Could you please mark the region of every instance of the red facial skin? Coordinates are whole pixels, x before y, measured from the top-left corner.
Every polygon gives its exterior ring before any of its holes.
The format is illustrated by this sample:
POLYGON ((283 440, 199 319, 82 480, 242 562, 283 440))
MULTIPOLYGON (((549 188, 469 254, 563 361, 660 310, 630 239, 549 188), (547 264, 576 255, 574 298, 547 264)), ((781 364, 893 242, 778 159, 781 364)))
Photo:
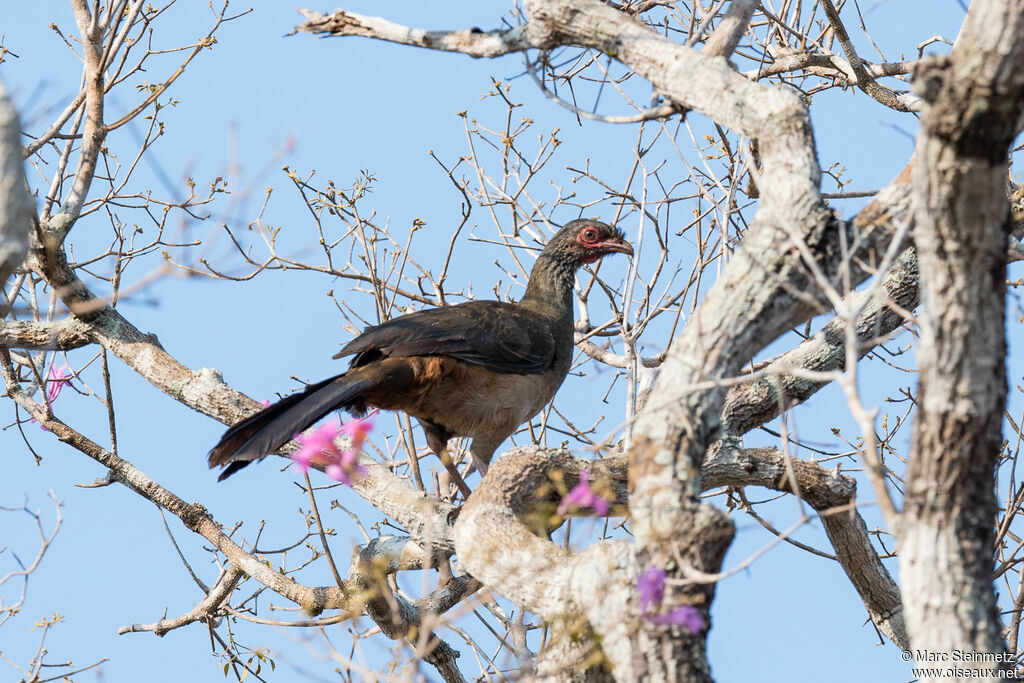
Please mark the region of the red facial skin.
POLYGON ((599 230, 592 226, 584 226, 578 234, 577 239, 578 243, 588 252, 593 252, 581 259, 587 264, 593 263, 600 259, 603 254, 601 251, 597 250, 601 242, 599 230))
POLYGON ((602 249, 603 242, 601 233, 595 226, 584 226, 579 232, 577 236, 577 241, 588 254, 582 258, 583 263, 591 264, 600 259, 608 250, 602 249))

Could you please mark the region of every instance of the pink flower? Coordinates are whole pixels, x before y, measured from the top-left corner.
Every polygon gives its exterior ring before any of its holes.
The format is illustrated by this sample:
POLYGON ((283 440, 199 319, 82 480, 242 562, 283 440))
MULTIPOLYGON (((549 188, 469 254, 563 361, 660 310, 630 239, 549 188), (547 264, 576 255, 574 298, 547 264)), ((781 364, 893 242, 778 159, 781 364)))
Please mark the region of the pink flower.
POLYGON ((64 386, 70 384, 70 378, 73 376, 66 362, 58 369, 55 365, 51 364, 48 374, 47 381, 47 396, 51 404, 57 399, 64 386))
POLYGON ((341 429, 341 433, 349 435, 351 439, 350 449, 356 452, 361 451, 367 435, 372 430, 373 426, 372 417, 369 416, 365 418, 354 418, 344 425, 341 429))
POLYGON ((605 516, 609 510, 609 502, 590 488, 588 468, 584 468, 580 473, 579 483, 575 486, 564 496, 557 509, 558 514, 564 515, 572 508, 591 508, 596 516, 605 516))
POLYGON ((659 604, 663 598, 666 576, 666 572, 658 567, 652 566, 637 578, 637 592, 639 597, 641 612, 641 616, 646 616, 651 606, 659 604))
POLYGON ((270 407, 273 403, 268 399, 263 399, 258 402, 263 406, 266 407, 270 407))
POLYGON ((654 624, 665 625, 674 625, 682 627, 692 634, 696 634, 703 629, 705 624, 703 618, 698 610, 691 605, 682 605, 665 614, 653 615, 647 615, 648 621, 654 624))
POLYGON ((365 476, 366 472, 365 468, 358 463, 358 452, 350 450, 341 451, 338 462, 330 465, 325 469, 325 473, 332 478, 347 485, 351 485, 353 481, 365 476))
POLYGON ((666 579, 666 572, 659 567, 651 566, 637 578, 637 589, 640 605, 641 616, 647 619, 651 624, 680 626, 694 635, 704 628, 704 621, 699 611, 691 605, 681 605, 664 614, 649 614, 651 607, 659 605, 663 601, 666 579))
MULTIPOLYGON (((70 385, 70 378, 74 376, 70 371, 66 362, 58 369, 53 363, 49 368, 45 382, 47 398, 51 408, 65 385, 70 385)), ((39 425, 45 431, 50 431, 46 426, 39 425)), ((37 419, 33 418, 29 422, 36 423, 37 419)))
POLYGON ((340 433, 340 428, 337 422, 328 422, 305 434, 296 435, 296 440, 301 447, 290 456, 301 471, 306 472, 312 463, 327 465, 337 461, 340 453, 334 441, 340 433))
POLYGON ((365 476, 367 470, 359 464, 358 457, 367 434, 372 428, 372 420, 368 419, 354 419, 342 427, 336 422, 329 422, 310 432, 294 437, 301 447, 290 456, 300 471, 307 472, 312 463, 325 465, 325 473, 332 478, 350 486, 353 481, 365 476), (350 448, 342 450, 337 447, 336 440, 340 434, 348 434, 351 440, 350 448))
POLYGON ((358 479, 366 475, 366 470, 359 462, 359 456, 367 435, 373 428, 372 414, 364 418, 353 418, 341 428, 341 433, 348 435, 350 439, 349 447, 339 453, 338 463, 328 467, 325 471, 327 475, 347 485, 351 485, 353 478, 358 479))

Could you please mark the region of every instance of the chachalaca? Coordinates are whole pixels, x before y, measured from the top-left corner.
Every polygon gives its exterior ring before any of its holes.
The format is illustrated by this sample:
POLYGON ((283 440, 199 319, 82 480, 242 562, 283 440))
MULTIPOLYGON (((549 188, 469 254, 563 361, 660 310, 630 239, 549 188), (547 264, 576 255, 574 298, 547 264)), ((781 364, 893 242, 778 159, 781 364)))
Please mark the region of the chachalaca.
POLYGON ((429 447, 455 476, 455 482, 467 493, 447 454, 447 440, 457 436, 472 437, 470 452, 483 472, 498 446, 551 400, 569 371, 573 348, 573 281, 578 268, 611 252, 634 254, 621 231, 594 219, 571 220, 549 240, 533 267, 525 293, 519 302, 475 301, 409 313, 369 328, 350 342, 333 358, 354 355, 348 371, 306 387, 229 428, 208 455, 209 467, 224 466, 219 481, 277 449, 329 413, 340 408, 361 415, 369 408, 401 410, 421 422, 429 447))

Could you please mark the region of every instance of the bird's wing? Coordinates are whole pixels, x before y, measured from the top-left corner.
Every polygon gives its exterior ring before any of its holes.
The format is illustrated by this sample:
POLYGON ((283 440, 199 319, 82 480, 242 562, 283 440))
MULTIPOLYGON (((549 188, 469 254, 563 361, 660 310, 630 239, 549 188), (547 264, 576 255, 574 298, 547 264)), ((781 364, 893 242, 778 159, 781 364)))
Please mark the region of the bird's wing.
POLYGON ((514 304, 492 301, 475 301, 456 305, 413 312, 369 328, 346 345, 334 358, 356 354, 351 365, 359 366, 383 356, 445 355, 501 372, 525 374, 540 373, 549 368, 555 355, 554 336, 549 321, 541 315, 514 304))

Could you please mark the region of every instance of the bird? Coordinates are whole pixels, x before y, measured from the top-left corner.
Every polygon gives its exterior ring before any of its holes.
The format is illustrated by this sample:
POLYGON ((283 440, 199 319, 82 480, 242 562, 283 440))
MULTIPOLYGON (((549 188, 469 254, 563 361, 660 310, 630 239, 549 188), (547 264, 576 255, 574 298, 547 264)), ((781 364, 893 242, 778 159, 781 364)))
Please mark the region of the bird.
POLYGON ((570 370, 574 339, 573 285, 577 269, 612 253, 634 254, 622 231, 595 219, 570 220, 548 240, 532 268, 524 294, 518 302, 479 300, 411 312, 368 328, 345 345, 333 358, 352 356, 348 370, 303 388, 230 427, 208 454, 209 468, 223 467, 219 481, 274 452, 329 413, 343 409, 360 416, 369 409, 400 410, 419 420, 431 451, 439 457, 465 496, 469 492, 447 453, 447 442, 453 437, 471 437, 470 453, 478 469, 484 474, 496 448, 551 401, 570 370))

